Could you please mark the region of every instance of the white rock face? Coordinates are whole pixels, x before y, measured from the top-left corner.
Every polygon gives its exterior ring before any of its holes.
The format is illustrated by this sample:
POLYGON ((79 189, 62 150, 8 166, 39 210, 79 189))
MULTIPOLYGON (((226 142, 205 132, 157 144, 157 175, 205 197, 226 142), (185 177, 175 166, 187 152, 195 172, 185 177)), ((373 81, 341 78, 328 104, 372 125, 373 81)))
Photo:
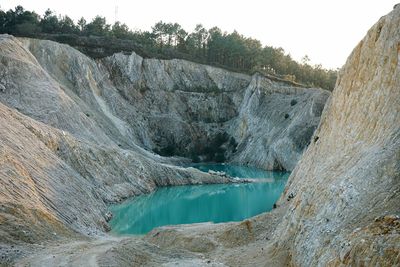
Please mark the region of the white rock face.
POLYGON ((301 266, 320 266, 335 265, 396 266, 400 261, 400 79, 400 5, 389 14, 378 21, 368 32, 366 36, 356 47, 341 70, 336 87, 323 113, 320 125, 315 133, 314 139, 290 177, 284 194, 278 204, 287 206, 287 212, 278 228, 276 235, 278 242, 277 250, 286 250, 290 258, 291 264, 301 266), (288 200, 290 193, 295 197, 288 200))
POLYGON ((250 76, 181 60, 171 60, 143 59, 136 54, 126 55, 120 53, 96 62, 69 46, 47 41, 22 38, 18 40, 3 35, 2 46, 8 46, 8 53, 4 50, 4 56, 14 54, 22 61, 9 60, 4 77, 9 83, 0 100, 9 107, 13 107, 32 118, 97 144, 118 144, 126 149, 139 147, 166 155, 176 155, 209 161, 222 160, 264 168, 292 170, 300 157, 319 121, 320 115, 329 92, 318 89, 297 88, 256 75, 250 76), (27 61, 31 64, 20 64, 27 61))
POLYGON ((166 61, 153 59, 143 59, 135 54, 129 55, 118 54, 97 62, 87 57, 71 47, 53 42, 0 35, 0 138, 1 150, 0 187, 1 218, 6 218, 6 223, 1 223, 0 230, 3 242, 36 242, 43 239, 53 239, 62 236, 75 236, 77 232, 89 235, 96 235, 109 228, 106 222, 106 204, 154 190, 158 186, 189 184, 239 182, 228 177, 204 173, 192 168, 186 169, 171 165, 185 160, 174 158, 164 158, 149 151, 174 145, 182 156, 195 152, 195 146, 215 144, 215 136, 222 136, 223 140, 215 146, 225 155, 240 163, 252 164, 266 168, 292 168, 311 136, 312 132, 296 143, 297 136, 282 133, 272 136, 272 132, 304 124, 316 126, 321 110, 313 111, 311 107, 317 103, 321 109, 329 93, 315 89, 297 89, 256 76, 252 77, 181 60, 166 61), (279 138, 284 144, 298 144, 296 148, 275 148, 260 162, 255 155, 244 157, 246 153, 260 154, 267 146, 275 145, 279 138), (281 110, 267 110, 262 106, 269 101, 286 107, 281 110), (271 131, 271 137, 261 146, 259 138, 271 131), (290 108, 291 99, 297 99, 299 103, 290 108), (285 119, 283 111, 290 113, 293 118, 285 119), (270 113, 276 113, 277 121, 270 118, 270 113), (230 140, 227 136, 238 140, 239 145, 230 140), (279 164, 273 165, 279 156, 279 164))
MULTIPOLYGON (((50 75, 20 41, 10 36, 2 35, 0 39, 0 58, 1 82, 5 89, 0 92, 0 224, 1 242, 36 242, 47 239, 56 239, 60 236, 76 236, 76 231, 88 235, 100 234, 109 228, 105 220, 107 203, 118 201, 128 197, 150 192, 159 186, 190 184, 238 182, 230 178, 207 174, 192 168, 187 169, 171 165, 179 159, 161 157, 145 150, 135 144, 130 125, 115 115, 98 88, 99 82, 94 81, 93 75, 101 75, 96 63, 78 53, 72 48, 49 42, 47 49, 52 50, 59 58, 53 58, 41 48, 36 47, 48 64, 55 64, 50 75)), ((29 45, 29 40, 23 40, 25 45, 29 45)))
POLYGON ((202 254, 230 266, 398 266, 400 262, 400 30, 400 8, 398 4, 393 11, 379 20, 368 32, 366 36, 356 47, 342 69, 335 88, 323 112, 321 120, 310 145, 293 171, 283 194, 273 211, 236 224, 169 227, 154 230, 146 238, 151 244, 156 244, 165 249, 170 246, 189 251, 196 245, 212 243, 213 248, 202 254), (201 239, 207 237, 206 241, 201 239))
MULTIPOLYGON (((266 169, 278 169, 292 170, 300 157, 319 121, 322 109, 330 93, 324 90, 299 88, 272 81, 259 75, 249 76, 180 60, 169 60, 143 59, 135 54, 129 55, 117 54, 102 61, 111 75, 111 81, 120 93, 132 104, 135 111, 135 124, 139 121, 143 127, 139 129, 131 123, 139 143, 148 149, 157 150, 172 146, 177 154, 189 157, 193 155, 207 158, 207 150, 219 148, 216 154, 232 162, 260 167, 266 169)), ((126 117, 126 110, 115 111, 122 117, 126 117)), ((218 157, 211 157, 212 161, 218 157)))
MULTIPOLYGON (((7 127, 0 128, 2 161, 0 167, 2 192, 1 207, 1 237, 23 219, 33 222, 36 215, 48 211, 48 216, 35 227, 28 228, 34 236, 46 229, 59 229, 58 233, 62 233, 61 246, 48 245, 45 249, 33 246, 30 257, 19 258, 18 265, 43 266, 129 266, 133 264, 151 266, 169 265, 254 266, 397 266, 400 262, 400 22, 400 6, 397 5, 393 11, 378 21, 354 50, 341 72, 336 87, 323 112, 322 119, 307 150, 293 172, 283 195, 273 211, 238 223, 182 225, 155 229, 144 237, 119 238, 109 237, 69 242, 64 237, 73 235, 62 218, 69 208, 61 209, 59 201, 68 200, 71 193, 62 183, 67 178, 77 187, 90 187, 90 182, 101 180, 98 176, 92 179, 88 176, 66 176, 77 156, 65 157, 65 153, 75 155, 75 150, 82 151, 82 168, 98 161, 89 159, 107 155, 109 151, 98 152, 117 140, 128 149, 122 150, 114 145, 116 153, 134 153, 132 160, 140 156, 150 161, 151 154, 131 145, 135 141, 142 145, 148 140, 149 148, 154 142, 146 122, 135 109, 127 120, 120 116, 135 98, 140 106, 139 93, 128 88, 126 79, 139 85, 148 84, 141 66, 151 65, 166 85, 164 90, 153 80, 143 94, 153 90, 160 90, 153 98, 143 97, 143 101, 152 101, 159 110, 149 114, 150 118, 160 114, 179 114, 180 102, 174 102, 184 94, 199 97, 198 93, 185 91, 172 97, 176 80, 163 69, 175 62, 149 61, 117 55, 124 62, 143 62, 126 69, 126 77, 106 62, 118 61, 111 59, 93 67, 113 69, 110 86, 99 90, 106 103, 110 103, 116 87, 126 102, 126 106, 108 104, 111 114, 130 125, 132 135, 127 139, 123 134, 117 135, 119 129, 101 107, 94 113, 99 101, 89 96, 83 102, 84 92, 79 93, 74 111, 86 107, 103 120, 82 116, 85 120, 111 126, 103 136, 104 144, 86 137, 76 138, 86 132, 64 133, 20 114, 0 104, 0 124, 7 127), (61 153, 47 151, 59 143, 68 149, 61 153), (143 126, 143 137, 133 132, 135 123, 143 126), (36 188, 21 197, 12 193, 23 192, 29 188, 36 188), (23 153, 24 147, 29 145, 27 140, 38 140, 23 153), (27 204, 25 199, 33 199, 34 207, 27 204), (42 179, 37 178, 34 170, 40 171, 42 179), (59 190, 47 190, 49 185, 59 190), (22 207, 16 205, 17 201, 23 203, 22 207), (59 166, 54 171, 54 161, 59 166), (32 212, 35 206, 39 211, 32 212), (64 213, 57 214, 58 209, 64 213)), ((261 84, 270 82, 256 76, 246 79, 238 76, 236 81, 249 81, 242 98, 236 92, 230 92, 232 102, 238 105, 237 113, 225 130, 239 141, 238 151, 254 151, 240 145, 248 129, 271 132, 279 135, 279 131, 265 121, 275 121, 282 109, 268 109, 272 96, 282 99, 282 84, 267 88, 261 84)), ((84 195, 88 202, 98 206, 78 219, 81 224, 90 223, 103 207, 96 199, 96 193, 84 195)), ((224 87, 223 70, 209 75, 220 89, 224 87)), ((304 114, 314 113, 320 107, 312 102, 304 103, 304 114)), ((250 146, 264 143, 259 138, 252 136, 246 143, 250 146)), ((26 231, 13 236, 5 236, 10 240, 23 240, 26 231)), ((233 160, 251 160, 248 155, 232 154, 233 160)), ((284 150, 285 137, 274 143, 275 148, 284 150)), ((57 123, 52 117, 42 114, 37 119, 57 123)), ((301 120, 301 112, 289 115, 294 121, 301 120)), ((269 157, 263 155, 261 148, 256 148, 258 155, 268 162, 269 157)), ((19 83, 6 74, 5 79, 7 84, 19 83)), ((114 185, 122 190, 134 181, 114 185)), ((192 77, 199 75, 206 70, 195 70, 192 77)), ((23 99, 24 94, 15 93, 15 98, 23 99)), ((288 87, 288 95, 293 98, 293 89, 288 87)), ((74 206, 82 208, 79 198, 74 206)), ((13 104, 11 96, 4 102, 13 104)), ((147 171, 161 164, 152 164, 147 171)), ((92 174, 98 168, 88 168, 92 174)), ((53 78, 59 71, 54 67, 53 78)), ((24 113, 36 107, 31 105, 24 113)), ((223 103, 213 99, 210 103, 223 103)), ((172 171, 177 169, 162 165, 172 171)), ((7 45, 0 51, 8 51, 7 45)), ((306 93, 301 90, 295 96, 306 93)), ((21 60, 12 64, 23 64, 21 60)), ((289 123, 286 129, 293 127, 289 123)), ((302 130, 293 128, 293 132, 302 130)))
POLYGON ((326 91, 316 89, 312 90, 279 85, 259 76, 253 76, 251 81, 245 92, 244 98, 239 110, 239 117, 229 126, 236 140, 241 140, 238 147, 238 153, 233 155, 232 161, 241 164, 248 164, 261 167, 266 169, 283 170, 292 170, 295 166, 300 158, 304 150, 311 141, 311 137, 317 126, 326 100, 329 95, 326 91))

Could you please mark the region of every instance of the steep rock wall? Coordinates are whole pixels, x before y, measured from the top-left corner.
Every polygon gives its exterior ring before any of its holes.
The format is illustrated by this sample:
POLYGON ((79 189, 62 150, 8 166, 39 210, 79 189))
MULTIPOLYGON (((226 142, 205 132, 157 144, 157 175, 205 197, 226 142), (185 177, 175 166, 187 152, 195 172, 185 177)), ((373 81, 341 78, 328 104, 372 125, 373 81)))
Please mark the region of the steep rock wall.
POLYGON ((323 113, 320 125, 314 135, 313 141, 290 177, 284 194, 277 205, 287 206, 288 210, 277 232, 278 250, 287 251, 292 264, 301 266, 320 265, 318 266, 335 265, 393 266, 400 263, 400 79, 400 5, 386 16, 381 18, 368 32, 366 36, 356 47, 341 70, 336 87, 323 113))
MULTIPOLYGON (((231 161, 263 168, 292 170, 309 141, 313 131, 316 127, 329 92, 321 89, 307 89, 290 86, 282 82, 274 82, 259 75, 250 76, 181 60, 144 59, 135 54, 127 55, 120 53, 96 62, 70 47, 49 41, 21 39, 43 69, 60 85, 60 89, 74 101, 81 111, 83 123, 89 122, 91 127, 86 133, 75 130, 82 128, 75 125, 67 126, 75 120, 61 121, 57 127, 104 143, 107 138, 124 147, 138 146, 165 156, 177 155, 191 158, 196 161, 231 161), (256 155, 261 154, 264 156, 261 161, 256 155), (99 126, 103 132, 96 131, 99 126)), ((35 115, 37 110, 29 110, 25 107, 25 111, 35 115)))
MULTIPOLYGON (((192 256, 193 262, 204 257, 210 259, 208 263, 221 266, 398 266, 400 262, 400 83, 400 4, 392 12, 378 21, 368 32, 366 36, 356 47, 341 70, 336 87, 324 110, 320 124, 315 132, 310 145, 293 171, 283 194, 274 210, 239 223, 213 224, 204 224, 185 226, 169 226, 153 230, 144 239, 151 244, 159 246, 163 252, 169 249, 191 252, 201 252, 201 257, 192 256)), ((120 249, 107 255, 117 254, 116 259, 125 257, 123 248, 133 246, 126 243, 120 249)), ((172 252, 169 261, 175 256, 172 252)))
MULTIPOLYGON (((92 235, 108 230, 105 204, 154 190, 158 186, 190 184, 234 182, 231 179, 204 173, 192 168, 186 169, 172 165, 176 159, 167 159, 149 152, 136 145, 123 130, 127 129, 117 123, 121 121, 110 113, 102 101, 86 103, 73 92, 59 83, 46 72, 28 50, 15 38, 8 36, 1 36, 0 41, 0 103, 0 188, 0 222, 1 242, 36 242, 43 239, 53 239, 59 236, 74 236, 76 232, 92 235)), ((92 91, 81 93, 90 95, 92 91)), ((60 57, 69 53, 60 53, 60 57)), ((72 87, 78 90, 83 87, 72 87)))
POLYGON ((144 126, 137 138, 143 146, 153 151, 168 152, 188 157, 200 157, 196 160, 217 160, 228 161, 255 166, 267 169, 279 169, 292 170, 309 141, 316 127, 329 92, 319 89, 307 89, 290 86, 284 83, 274 82, 260 75, 249 76, 180 60, 169 60, 143 59, 135 54, 129 55, 117 54, 102 61, 111 75, 110 79, 122 96, 135 106, 138 116, 135 121, 141 121, 144 126))
MULTIPOLYGON (((81 265, 97 264, 127 266, 133 263, 150 266, 182 264, 192 266, 397 266, 400 262, 400 164, 400 31, 400 8, 398 4, 393 11, 378 21, 354 50, 341 72, 335 89, 323 113, 322 119, 307 150, 293 172, 283 195, 274 210, 239 223, 182 225, 156 229, 143 238, 129 238, 122 240, 95 241, 67 244, 59 248, 49 248, 21 262, 35 266, 51 266, 59 262, 66 266, 77 262, 81 265), (93 262, 88 259, 94 255, 98 256, 93 262), (57 257, 44 257, 53 252, 57 257), (79 252, 75 254, 78 246, 79 252)), ((252 92, 244 99, 260 99, 252 92)))
POLYGON ((249 76, 180 60, 143 59, 134 54, 129 55, 117 54, 99 61, 94 61, 71 47, 53 42, 0 35, 0 143, 1 147, 0 184, 1 221, 0 230, 2 242, 13 243, 23 242, 36 243, 45 240, 77 236, 76 232, 88 235, 98 235, 108 230, 106 204, 154 190, 158 186, 190 184, 236 182, 232 179, 204 173, 192 168, 186 169, 172 165, 188 161, 183 159, 162 157, 150 151, 166 152, 172 144, 174 154, 189 156, 197 153, 205 159, 216 160, 215 156, 225 157, 237 163, 253 165, 269 169, 292 169, 309 141, 329 92, 319 89, 295 88, 281 82, 274 82, 260 75, 249 76), (302 128, 306 129, 305 134, 298 134, 302 128), (263 160, 257 158, 262 154, 263 160))

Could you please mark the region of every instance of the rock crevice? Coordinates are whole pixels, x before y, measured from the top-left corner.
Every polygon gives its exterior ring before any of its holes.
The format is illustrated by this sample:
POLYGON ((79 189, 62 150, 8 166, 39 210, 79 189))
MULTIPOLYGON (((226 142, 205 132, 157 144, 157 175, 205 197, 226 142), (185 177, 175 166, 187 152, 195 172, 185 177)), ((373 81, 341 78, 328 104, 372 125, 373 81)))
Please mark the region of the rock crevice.
POLYGON ((1 242, 10 243, 36 243, 42 240, 57 240, 63 237, 76 237, 78 232, 87 236, 103 235, 108 229, 106 211, 106 204, 155 190, 159 186, 190 184, 238 182, 230 178, 201 172, 192 168, 182 168, 175 165, 188 163, 188 159, 173 157, 166 158, 154 153, 192 157, 198 160, 227 160, 271 169, 275 168, 290 169, 294 166, 306 144, 299 142, 300 146, 286 151, 277 149, 270 153, 267 162, 257 161, 256 157, 242 158, 243 153, 259 153, 281 139, 287 144, 296 143, 296 139, 287 134, 272 136, 273 130, 277 132, 306 123, 317 124, 320 115, 307 112, 316 98, 321 106, 330 93, 318 89, 299 89, 259 76, 248 76, 181 60, 143 59, 135 54, 125 55, 120 53, 100 60, 93 60, 67 45, 47 41, 1 35, 0 40, 0 188, 0 223, 1 242), (294 123, 284 119, 281 111, 270 110, 279 106, 279 100, 293 117, 305 116, 294 123), (258 147, 260 143, 247 141, 260 139, 271 131, 271 137, 258 147), (290 109, 291 98, 297 99, 299 103, 290 109), (253 100, 255 93, 260 100, 253 100), (246 128, 240 128, 246 122, 246 128), (270 163, 278 161, 278 165, 270 163))
POLYGON ((350 56, 341 71, 335 88, 324 110, 323 105, 328 95, 324 91, 295 88, 255 75, 251 77, 178 60, 166 61, 151 59, 145 60, 135 55, 116 55, 95 62, 69 47, 46 41, 22 39, 27 50, 14 38, 5 35, 0 38, 1 63, 7 71, 7 86, 0 87, 0 138, 0 204, 0 233, 6 242, 33 242, 61 238, 62 246, 49 246, 39 251, 34 245, 28 258, 19 258, 19 264, 37 266, 74 266, 87 265, 128 266, 133 263, 147 266, 172 265, 201 266, 210 264, 216 266, 394 266, 400 264, 400 55, 400 6, 396 5, 394 10, 374 25, 350 56), (109 237, 86 239, 76 234, 100 229, 105 217, 105 200, 125 196, 160 185, 218 181, 211 175, 168 165, 180 159, 164 158, 153 154, 148 150, 165 148, 171 138, 177 142, 182 155, 198 139, 213 136, 223 130, 236 149, 224 153, 231 161, 269 168, 294 169, 283 194, 273 211, 239 223, 182 225, 155 229, 144 237, 119 238, 109 237), (297 165, 297 161, 307 143, 311 143, 297 165), (229 118, 221 123, 216 121, 217 115, 229 118), (78 242, 65 242, 68 238, 80 238, 78 242), (204 92, 204 88, 213 88, 212 92, 204 92), (88 210, 84 203, 94 205, 88 210), (211 105, 212 114, 206 113, 211 105), (208 115, 211 121, 203 122, 208 115), (228 103, 230 108, 220 108, 228 103), (308 138, 316 128, 313 138, 308 138))

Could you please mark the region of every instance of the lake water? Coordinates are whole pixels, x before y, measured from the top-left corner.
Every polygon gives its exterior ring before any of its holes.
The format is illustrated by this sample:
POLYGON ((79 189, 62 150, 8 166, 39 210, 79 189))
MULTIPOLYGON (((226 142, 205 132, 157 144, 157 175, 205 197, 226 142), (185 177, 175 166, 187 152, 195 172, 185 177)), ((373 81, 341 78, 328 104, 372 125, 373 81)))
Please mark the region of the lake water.
POLYGON ((212 170, 217 171, 223 171, 233 177, 246 178, 267 178, 267 182, 240 184, 198 185, 192 186, 178 186, 161 188, 152 193, 140 196, 109 207, 114 216, 110 223, 113 232, 119 234, 144 234, 159 226, 205 222, 217 222, 239 221, 270 210, 281 194, 286 183, 289 173, 285 172, 272 172, 253 168, 223 164, 199 164, 192 166, 204 171, 212 170))

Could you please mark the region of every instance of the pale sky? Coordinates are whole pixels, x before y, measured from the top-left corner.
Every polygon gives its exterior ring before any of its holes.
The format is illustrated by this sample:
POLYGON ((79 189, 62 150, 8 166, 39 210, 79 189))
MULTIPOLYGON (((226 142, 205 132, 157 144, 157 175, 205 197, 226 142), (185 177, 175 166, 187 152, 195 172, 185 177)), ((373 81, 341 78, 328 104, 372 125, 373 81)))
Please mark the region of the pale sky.
POLYGON ((192 31, 197 23, 202 23, 207 29, 217 25, 221 30, 230 32, 236 29, 240 34, 258 39, 265 45, 281 47, 295 59, 299 61, 305 55, 309 56, 312 64, 321 64, 326 68, 337 68, 341 67, 352 50, 363 37, 371 26, 382 16, 388 13, 399 0, 337 0, 333 1, 315 0, 229 0, 128 0, 91 1, 79 0, 0 0, 0 9, 7 10, 21 4, 26 10, 33 10, 42 16, 48 7, 58 14, 71 16, 76 22, 82 15, 88 22, 96 15, 105 16, 110 24, 115 22, 115 7, 117 6, 117 19, 126 24, 132 29, 151 30, 151 26, 161 20, 165 22, 178 22, 186 31, 192 31))

